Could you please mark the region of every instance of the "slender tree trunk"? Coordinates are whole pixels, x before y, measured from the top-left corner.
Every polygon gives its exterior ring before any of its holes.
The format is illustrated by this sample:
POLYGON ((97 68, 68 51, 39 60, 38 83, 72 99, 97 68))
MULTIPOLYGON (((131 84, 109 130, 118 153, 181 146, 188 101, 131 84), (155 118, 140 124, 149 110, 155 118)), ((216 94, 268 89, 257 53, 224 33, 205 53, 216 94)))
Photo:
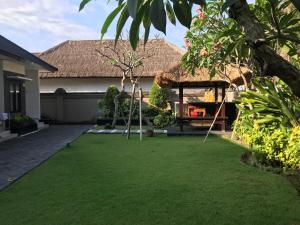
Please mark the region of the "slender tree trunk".
POLYGON ((292 90, 294 94, 300 97, 300 71, 286 60, 278 54, 269 46, 265 42, 265 36, 264 31, 261 25, 258 20, 255 16, 250 10, 249 6, 246 0, 236 0, 230 7, 229 13, 230 17, 236 20, 238 24, 242 27, 245 33, 247 42, 249 46, 253 51, 255 61, 256 61, 260 68, 263 76, 276 76, 283 80, 292 90))
POLYGON ((131 138, 130 137, 131 124, 133 109, 133 104, 135 96, 136 84, 136 82, 133 83, 132 92, 130 106, 129 116, 128 120, 127 131, 127 139, 131 138))
POLYGON ((115 96, 114 101, 114 114, 112 123, 111 127, 112 125, 112 128, 115 128, 117 120, 119 117, 119 109, 120 101, 122 93, 121 91, 119 94, 115 96))
POLYGON ((112 124, 113 129, 116 125, 117 119, 119 118, 119 114, 120 102, 121 98, 124 94, 125 90, 125 84, 126 74, 127 73, 123 72, 123 76, 121 82, 121 89, 119 94, 115 96, 114 101, 115 106, 113 119, 112 124))

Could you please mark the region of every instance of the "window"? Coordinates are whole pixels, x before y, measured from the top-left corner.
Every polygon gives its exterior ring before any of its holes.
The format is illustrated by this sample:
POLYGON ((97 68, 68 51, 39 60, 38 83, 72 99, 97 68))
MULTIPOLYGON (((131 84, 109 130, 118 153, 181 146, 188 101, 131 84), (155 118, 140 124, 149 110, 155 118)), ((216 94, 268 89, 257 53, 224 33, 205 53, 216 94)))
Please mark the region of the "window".
POLYGON ((13 113, 17 112, 21 112, 21 83, 19 82, 13 82, 9 84, 9 90, 10 108, 10 112, 13 113))

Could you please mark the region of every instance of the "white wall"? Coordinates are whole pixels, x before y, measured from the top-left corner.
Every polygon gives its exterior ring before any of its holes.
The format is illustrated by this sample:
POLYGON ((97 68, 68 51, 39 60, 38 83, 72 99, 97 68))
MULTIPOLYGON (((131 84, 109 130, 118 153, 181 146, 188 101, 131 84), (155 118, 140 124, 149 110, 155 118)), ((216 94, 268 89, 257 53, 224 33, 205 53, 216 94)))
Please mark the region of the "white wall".
POLYGON ((40 95, 39 84, 38 71, 36 70, 26 70, 25 73, 26 73, 26 77, 32 79, 32 81, 26 81, 25 84, 25 99, 26 111, 26 115, 30 116, 30 117, 38 120, 39 118, 40 120, 40 95))
POLYGON ((20 74, 25 74, 25 64, 20 62, 10 60, 8 61, 9 60, 4 60, 3 63, 3 70, 12 72, 20 74))
POLYGON ((42 115, 50 118, 57 121, 62 122, 78 123, 83 122, 91 122, 91 121, 95 122, 99 114, 99 109, 98 104, 99 100, 103 97, 103 94, 97 93, 89 94, 85 93, 72 93, 64 95, 48 94, 41 94, 41 109, 42 115))
MULTIPOLYGON (((105 92, 109 86, 114 85, 120 88, 120 84, 121 78, 53 78, 49 79, 40 79, 40 93, 54 93, 57 88, 63 88, 69 93, 76 93, 101 92, 105 92)), ((153 83, 154 78, 141 78, 140 85, 145 92, 149 92, 153 83)), ((126 83, 126 91, 131 92, 131 84, 126 83)))

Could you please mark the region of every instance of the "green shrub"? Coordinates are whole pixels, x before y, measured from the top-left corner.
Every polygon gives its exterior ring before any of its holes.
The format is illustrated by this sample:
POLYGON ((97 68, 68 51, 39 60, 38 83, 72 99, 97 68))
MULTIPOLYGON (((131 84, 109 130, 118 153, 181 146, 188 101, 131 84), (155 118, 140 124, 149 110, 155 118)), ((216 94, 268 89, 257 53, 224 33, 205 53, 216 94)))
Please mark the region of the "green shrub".
POLYGON ((253 82, 258 91, 249 91, 242 93, 239 102, 239 107, 241 111, 241 116, 240 120, 235 122, 235 132, 239 138, 243 140, 255 153, 260 155, 259 161, 274 166, 282 166, 286 168, 300 168, 300 127, 299 123, 300 113, 300 101, 297 97, 293 95, 289 88, 281 81, 275 82, 265 79, 258 79, 253 82))
POLYGON ((22 134, 28 132, 30 132, 37 129, 37 124, 34 119, 33 119, 28 116, 20 114, 16 114, 12 116, 10 120, 10 128, 13 133, 17 133, 22 134))
POLYGON ((102 109, 104 116, 105 117, 113 117, 115 107, 115 103, 114 102, 115 96, 119 94, 119 91, 117 87, 115 86, 111 86, 107 88, 105 95, 102 101, 100 101, 99 105, 100 109, 102 109))
POLYGON ((160 115, 155 116, 153 122, 155 127, 158 128, 163 128, 173 125, 175 122, 175 118, 173 114, 171 113, 162 112, 162 113, 158 114, 160 115))
POLYGON ((168 100, 167 102, 168 95, 168 91, 166 89, 162 88, 155 82, 154 82, 151 89, 149 99, 150 103, 155 106, 161 109, 166 109, 168 106, 168 100))
POLYGON ((286 165, 293 165, 293 167, 300 168, 300 126, 297 126, 292 129, 290 134, 287 146, 287 148, 285 151, 284 161, 286 165))
MULTIPOLYGON (((125 98, 124 100, 123 98, 120 106, 120 110, 122 111, 122 115, 125 117, 128 117, 129 115, 130 110, 130 106, 131 98, 125 98)), ((134 111, 132 116, 133 118, 138 117, 139 109, 138 111, 139 103, 137 100, 134 100, 133 105, 133 109, 134 111)))
POLYGON ((153 119, 153 118, 161 113, 163 113, 161 112, 163 111, 158 108, 152 107, 154 106, 150 106, 148 107, 143 109, 143 116, 153 119))

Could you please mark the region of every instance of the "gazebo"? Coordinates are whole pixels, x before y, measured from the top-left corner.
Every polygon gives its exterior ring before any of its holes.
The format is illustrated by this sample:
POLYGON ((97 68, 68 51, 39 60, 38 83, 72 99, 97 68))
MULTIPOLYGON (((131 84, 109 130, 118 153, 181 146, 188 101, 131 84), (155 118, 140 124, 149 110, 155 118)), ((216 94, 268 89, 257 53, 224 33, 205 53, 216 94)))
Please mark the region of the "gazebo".
POLYGON ((243 84, 243 79, 249 80, 252 74, 245 68, 238 69, 234 64, 226 66, 225 72, 216 74, 214 77, 210 77, 208 70, 204 68, 198 69, 194 75, 189 74, 186 70, 182 68, 181 64, 178 64, 170 69, 157 74, 155 79, 158 85, 162 87, 166 87, 174 89, 178 89, 179 107, 179 112, 176 116, 180 126, 180 131, 183 131, 183 126, 184 122, 191 122, 199 124, 202 126, 207 125, 211 125, 214 120, 216 125, 220 125, 222 131, 225 131, 227 119, 226 112, 226 103, 220 108, 224 100, 225 102, 226 91, 229 87, 238 86, 243 84), (209 100, 207 100, 196 102, 188 102, 184 104, 184 89, 196 89, 209 89, 213 94, 213 98, 211 95, 209 100), (215 120, 215 115, 220 110, 220 111, 217 118, 215 120), (241 73, 243 74, 244 78, 242 78, 241 73))

